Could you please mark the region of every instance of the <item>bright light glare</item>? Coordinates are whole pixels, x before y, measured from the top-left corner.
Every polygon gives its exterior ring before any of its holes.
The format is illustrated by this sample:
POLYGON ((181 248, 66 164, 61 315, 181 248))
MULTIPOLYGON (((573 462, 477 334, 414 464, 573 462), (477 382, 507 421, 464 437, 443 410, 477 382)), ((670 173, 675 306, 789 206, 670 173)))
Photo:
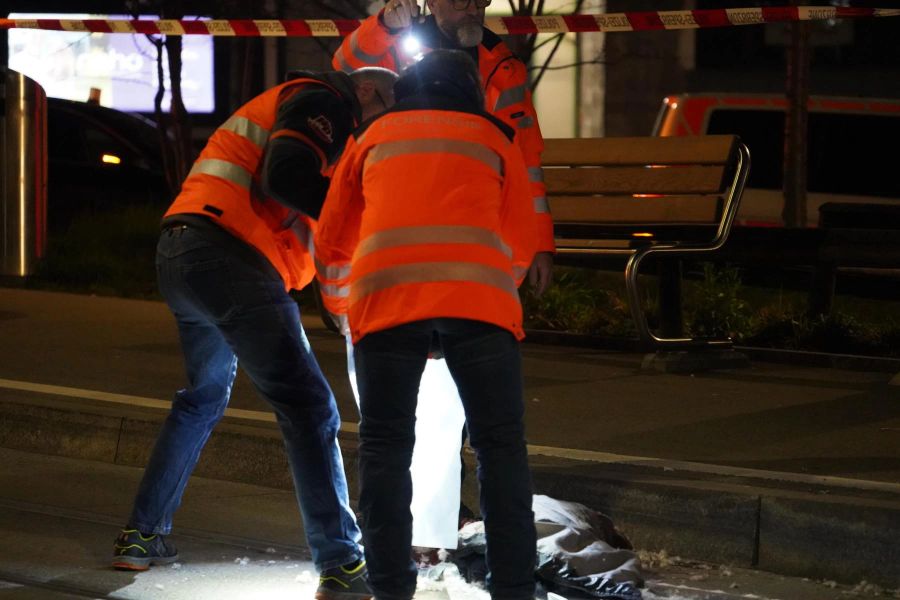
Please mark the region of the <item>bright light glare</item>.
POLYGON ((402 42, 403 51, 412 58, 417 61, 423 57, 423 48, 421 43, 418 38, 412 35, 407 35, 402 42))
POLYGON ((221 545, 227 553, 222 557, 221 562, 186 562, 154 569, 137 575, 131 583, 115 592, 115 597, 132 600, 147 598, 163 598, 170 600, 292 600, 313 597, 318 583, 318 576, 314 567, 309 561, 285 560, 279 555, 262 555, 250 553, 246 556, 232 554, 233 549, 221 545))
MULTIPOLYGON (((163 599, 168 600, 291 600, 314 597, 319 578, 312 562, 282 558, 280 553, 262 555, 250 552, 245 548, 238 549, 225 543, 211 541, 194 545, 198 554, 218 555, 218 559, 209 556, 191 561, 158 567, 136 575, 125 586, 113 591, 109 596, 126 600, 163 599)), ((490 600, 486 591, 464 580, 452 563, 444 570, 441 581, 420 578, 416 597, 425 600, 490 600)))
POLYGON ((115 165, 121 164, 121 158, 115 155, 111 154, 104 153, 101 158, 103 163, 112 164, 117 164, 115 165))

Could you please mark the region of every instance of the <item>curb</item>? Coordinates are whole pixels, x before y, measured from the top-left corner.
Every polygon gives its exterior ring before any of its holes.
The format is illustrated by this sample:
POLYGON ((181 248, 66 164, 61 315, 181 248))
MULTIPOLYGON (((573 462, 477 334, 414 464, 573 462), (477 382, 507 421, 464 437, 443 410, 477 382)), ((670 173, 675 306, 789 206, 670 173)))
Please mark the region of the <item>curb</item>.
POLYGON ((842 354, 778 349, 772 348, 735 346, 735 349, 745 353, 754 360, 776 363, 857 371, 865 371, 889 373, 900 373, 900 359, 894 358, 842 354))
MULTIPOLYGON (((865 371, 900 374, 900 358, 896 358, 832 353, 736 345, 732 349, 756 361, 812 367, 830 368, 854 371, 865 371)), ((638 339, 621 338, 548 330, 526 329, 524 343, 528 343, 592 348, 639 353, 644 352, 638 339)), ((735 368, 743 365, 726 364, 706 368, 735 368)), ((647 351, 646 356, 652 357, 655 353, 647 351)))
MULTIPOLYGON (((586 452, 566 452, 564 457, 556 456, 546 448, 530 447, 535 492, 583 504, 609 515, 636 548, 667 551, 671 555, 740 567, 756 568, 785 575, 834 580, 852 584, 865 580, 890 588, 900 587, 900 487, 896 484, 775 473, 655 459, 636 459, 586 452)), ((33 453, 56 455, 140 467, 145 464, 166 410, 158 407, 110 406, 101 402, 37 395, 28 401, 0 400, 0 446, 33 453)), ((196 471, 196 475, 289 490, 292 486, 278 426, 269 420, 226 415, 210 438, 196 471)), ((357 489, 357 437, 353 431, 339 434, 350 490, 357 489)), ((478 506, 472 452, 464 456, 469 468, 463 487, 463 500, 470 506, 478 506)))

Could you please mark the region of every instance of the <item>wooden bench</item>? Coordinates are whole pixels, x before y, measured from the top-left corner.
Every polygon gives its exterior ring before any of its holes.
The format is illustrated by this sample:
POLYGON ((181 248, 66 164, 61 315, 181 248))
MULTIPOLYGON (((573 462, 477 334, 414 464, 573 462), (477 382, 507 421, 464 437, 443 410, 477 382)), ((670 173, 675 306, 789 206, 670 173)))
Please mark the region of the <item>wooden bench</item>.
POLYGON ((625 258, 625 275, 628 301, 642 346, 658 350, 691 347, 731 347, 730 339, 694 339, 680 335, 680 271, 676 260, 685 256, 716 251, 726 242, 737 210, 750 167, 750 153, 735 135, 712 136, 546 139, 543 157, 544 173, 548 200, 554 221, 558 263, 585 266, 597 266, 607 263, 611 257, 625 258), (657 334, 651 331, 641 304, 638 276, 641 263, 652 255, 675 258, 675 268, 660 273, 660 312, 672 315, 674 305, 678 324, 667 329, 677 335, 657 334))

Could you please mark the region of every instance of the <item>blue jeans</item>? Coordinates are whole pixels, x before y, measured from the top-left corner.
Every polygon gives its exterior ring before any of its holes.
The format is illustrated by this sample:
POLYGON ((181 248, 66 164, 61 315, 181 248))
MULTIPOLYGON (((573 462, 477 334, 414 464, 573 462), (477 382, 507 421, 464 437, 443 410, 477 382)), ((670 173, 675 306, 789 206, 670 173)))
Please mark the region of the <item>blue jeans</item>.
POLYGON ((413 322, 364 336, 355 346, 354 353, 360 397, 360 507, 363 517, 363 535, 370 583, 378 600, 410 599, 415 591, 417 569, 411 558, 412 517, 409 509, 412 493, 410 466, 415 437, 415 412, 419 383, 433 339, 438 340, 464 406, 470 442, 477 456, 481 511, 487 536, 488 589, 492 598, 515 599, 534 598, 535 529, 533 520, 531 483, 524 435, 521 363, 518 343, 510 332, 493 325, 469 320, 441 318, 413 322))
POLYGON ((211 223, 200 227, 180 226, 164 230, 158 243, 156 263, 159 288, 176 320, 187 371, 189 387, 178 391, 158 438, 138 490, 129 525, 145 532, 168 534, 185 487, 211 431, 225 413, 239 362, 258 391, 272 407, 282 432, 307 539, 315 563, 320 570, 355 561, 362 556, 358 543, 361 536, 349 504, 347 485, 337 438, 340 422, 335 400, 312 352, 303 329, 297 304, 286 292, 281 278, 265 257, 211 223))

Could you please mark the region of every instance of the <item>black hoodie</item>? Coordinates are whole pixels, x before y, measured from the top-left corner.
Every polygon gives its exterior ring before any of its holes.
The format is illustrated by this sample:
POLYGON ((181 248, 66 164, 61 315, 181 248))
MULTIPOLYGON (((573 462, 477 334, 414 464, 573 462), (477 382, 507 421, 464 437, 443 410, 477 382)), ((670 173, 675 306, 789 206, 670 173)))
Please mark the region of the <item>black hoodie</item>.
POLYGON ((361 120, 361 107, 357 98, 353 82, 347 74, 339 72, 309 73, 296 71, 288 74, 287 80, 302 78, 320 81, 327 85, 305 84, 299 92, 293 93, 291 87, 284 89, 289 95, 279 105, 276 120, 271 133, 286 130, 297 133, 314 144, 316 149, 294 137, 286 136, 273 139, 267 143, 261 163, 261 190, 264 195, 292 209, 300 211, 313 218, 318 218, 330 181, 322 173, 337 161, 348 137, 361 120))

